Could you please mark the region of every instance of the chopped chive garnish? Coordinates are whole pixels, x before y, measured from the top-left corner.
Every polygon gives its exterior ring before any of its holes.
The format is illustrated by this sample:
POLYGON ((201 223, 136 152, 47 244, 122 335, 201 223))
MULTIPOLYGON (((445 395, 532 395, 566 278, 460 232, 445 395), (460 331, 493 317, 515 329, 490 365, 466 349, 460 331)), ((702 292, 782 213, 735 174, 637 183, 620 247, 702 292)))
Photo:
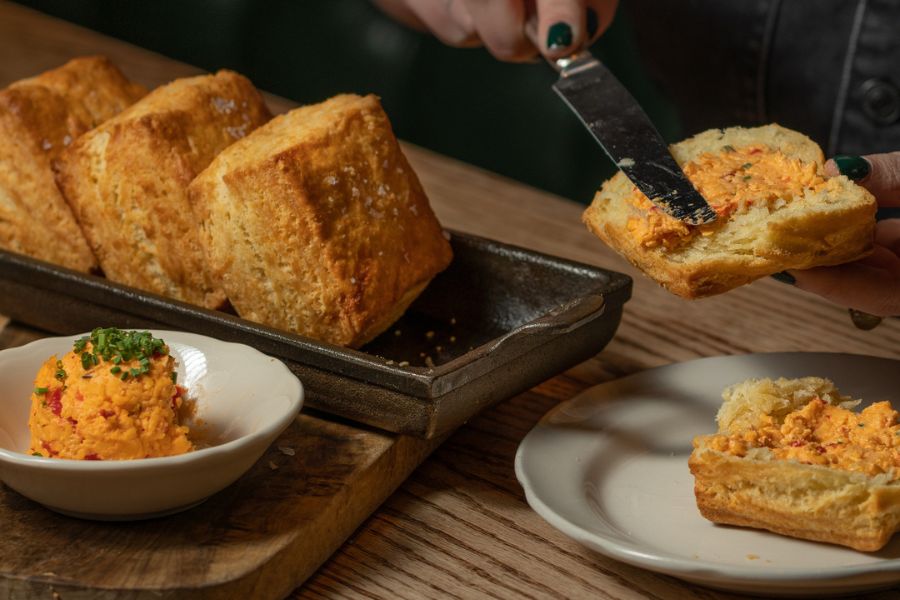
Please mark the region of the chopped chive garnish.
POLYGON ((730 145, 725 145, 721 148, 725 151, 728 152, 734 152, 736 151, 734 147, 730 145))
MULTIPOLYGON (((171 374, 171 378, 173 383, 177 383, 177 372, 173 371, 171 374)), ((900 434, 900 430, 898 430, 898 434, 900 434)))
POLYGON ((752 163, 748 162, 741 165, 741 166, 742 169, 746 169, 752 166, 752 163))
POLYGON ((67 376, 67 374, 62 365, 61 361, 57 361, 57 368, 55 374, 55 378, 60 381, 64 382, 67 376))
POLYGON ((752 177, 751 175, 746 175, 742 177, 743 181, 747 181, 753 178, 752 177))
POLYGON ((40 453, 38 452, 34 452, 33 451, 32 456, 42 457, 44 456, 40 453))
POLYGON ((78 339, 74 344, 75 351, 81 352, 82 367, 87 370, 103 361, 113 363, 110 371, 114 374, 122 373, 121 378, 123 380, 150 372, 152 359, 159 356, 167 356, 169 351, 164 341, 154 337, 147 331, 139 332, 125 331, 115 328, 96 328, 90 335, 78 339), (119 366, 132 361, 137 361, 139 366, 126 369, 119 366))
POLYGON ((49 389, 46 387, 35 387, 34 389, 34 393, 38 395, 42 395, 48 393, 49 389))

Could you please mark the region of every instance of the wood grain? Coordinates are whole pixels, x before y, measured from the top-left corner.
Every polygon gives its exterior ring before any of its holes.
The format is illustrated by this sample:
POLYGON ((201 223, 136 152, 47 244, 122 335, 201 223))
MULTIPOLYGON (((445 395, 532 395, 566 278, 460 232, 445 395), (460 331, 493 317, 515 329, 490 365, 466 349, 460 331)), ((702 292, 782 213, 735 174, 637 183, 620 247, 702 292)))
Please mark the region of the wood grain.
MULTIPOLYGON (((406 150, 445 226, 629 273, 635 277, 634 299, 626 305, 625 317, 615 340, 596 358, 482 414, 449 438, 292 597, 301 598, 515 598, 714 599, 733 597, 619 563, 590 552, 549 526, 528 507, 512 470, 516 445, 547 410, 594 384, 654 366, 706 356, 769 351, 834 351, 900 357, 900 320, 892 319, 870 332, 854 329, 844 309, 772 280, 761 281, 718 297, 689 303, 666 293, 597 241, 580 225, 581 206, 407 144, 406 150)), ((153 541, 145 564, 119 568, 106 544, 124 543, 110 528, 85 525, 67 540, 98 554, 113 578, 138 577, 142 569, 167 559, 161 548, 176 548, 178 557, 229 559, 230 552, 254 553, 259 535, 278 536, 285 517, 267 512, 290 493, 281 476, 310 477, 301 470, 265 472, 265 459, 251 475, 247 486, 227 491, 221 502, 234 502, 246 517, 234 521, 244 529, 223 541, 223 549, 205 547, 201 507, 184 515, 178 523, 200 539, 165 526, 172 539, 144 524, 153 541)), ((134 47, 0 1, 0 84, 49 68, 79 54, 105 53, 138 81, 150 85, 196 70, 134 47)), ((336 447, 358 457, 374 449, 409 443, 334 423, 334 434, 310 440, 309 452, 329 457, 336 447)), ((402 477, 406 468, 428 450, 408 445, 399 458, 389 450, 380 455, 396 469, 385 477, 402 477)), ((0 348, 28 339, 14 323, 0 333, 0 348)), ((31 549, 31 555, 45 570, 60 569, 62 560, 31 549)), ((27 583, 43 592, 65 580, 56 576, 27 583)), ((22 537, 0 542, 0 556, 25 544, 22 537)), ((292 103, 270 96, 273 110, 285 111, 292 103)), ((895 590, 870 595, 878 599, 900 597, 895 590)), ((349 529, 356 513, 336 523, 349 529)), ((24 503, 24 515, 42 512, 24 503)), ((390 469, 388 464, 378 463, 376 474, 390 469)), ((242 590, 254 590, 249 578, 242 590)), ((9 513, 0 515, 5 529, 9 513)))

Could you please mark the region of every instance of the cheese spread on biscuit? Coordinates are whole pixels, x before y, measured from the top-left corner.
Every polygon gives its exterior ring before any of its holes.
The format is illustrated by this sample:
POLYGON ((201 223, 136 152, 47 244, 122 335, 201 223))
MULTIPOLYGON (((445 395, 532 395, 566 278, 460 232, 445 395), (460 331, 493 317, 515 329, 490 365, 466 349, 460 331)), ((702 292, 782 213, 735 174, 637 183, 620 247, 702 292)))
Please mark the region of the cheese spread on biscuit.
POLYGON ((644 248, 662 247, 670 250, 680 247, 698 235, 707 235, 719 228, 734 214, 745 212, 752 207, 763 207, 773 211, 809 192, 820 191, 828 182, 820 173, 818 165, 789 156, 764 144, 758 143, 735 148, 727 145, 718 153, 705 152, 683 166, 684 173, 719 216, 713 223, 696 227, 688 225, 664 213, 635 187, 628 199, 636 211, 627 221, 627 229, 644 248))
POLYGON ((818 465, 844 470, 861 472, 870 476, 887 474, 891 480, 900 479, 900 426, 897 422, 898 414, 887 401, 873 404, 858 413, 825 402, 819 398, 815 398, 807 404, 788 414, 780 425, 770 415, 764 416, 760 426, 730 435, 722 433, 711 437, 709 448, 742 457, 752 448, 768 448, 773 458, 779 460, 792 460, 800 463, 818 465))

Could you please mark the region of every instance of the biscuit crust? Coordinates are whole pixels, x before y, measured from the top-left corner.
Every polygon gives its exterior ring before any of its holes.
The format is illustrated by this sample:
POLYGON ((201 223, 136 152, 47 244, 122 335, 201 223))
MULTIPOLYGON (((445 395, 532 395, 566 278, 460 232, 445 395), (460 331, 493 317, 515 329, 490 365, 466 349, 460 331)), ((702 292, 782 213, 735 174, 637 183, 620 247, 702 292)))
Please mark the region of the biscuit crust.
POLYGON ((0 247, 83 272, 97 269, 97 262, 79 226, 54 181, 52 162, 81 135, 122 111, 147 93, 142 86, 132 83, 104 56, 76 58, 56 69, 14 83, 0 92, 0 247))

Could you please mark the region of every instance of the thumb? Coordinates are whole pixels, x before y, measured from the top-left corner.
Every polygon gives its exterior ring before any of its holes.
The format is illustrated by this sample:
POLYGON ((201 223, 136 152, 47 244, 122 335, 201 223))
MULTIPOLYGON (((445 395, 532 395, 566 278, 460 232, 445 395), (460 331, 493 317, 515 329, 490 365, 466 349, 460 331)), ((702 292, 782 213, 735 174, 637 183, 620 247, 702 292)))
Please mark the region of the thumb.
POLYGON ((827 176, 845 175, 870 191, 882 207, 893 207, 900 206, 900 151, 862 156, 839 155, 827 161, 824 167, 827 176))

